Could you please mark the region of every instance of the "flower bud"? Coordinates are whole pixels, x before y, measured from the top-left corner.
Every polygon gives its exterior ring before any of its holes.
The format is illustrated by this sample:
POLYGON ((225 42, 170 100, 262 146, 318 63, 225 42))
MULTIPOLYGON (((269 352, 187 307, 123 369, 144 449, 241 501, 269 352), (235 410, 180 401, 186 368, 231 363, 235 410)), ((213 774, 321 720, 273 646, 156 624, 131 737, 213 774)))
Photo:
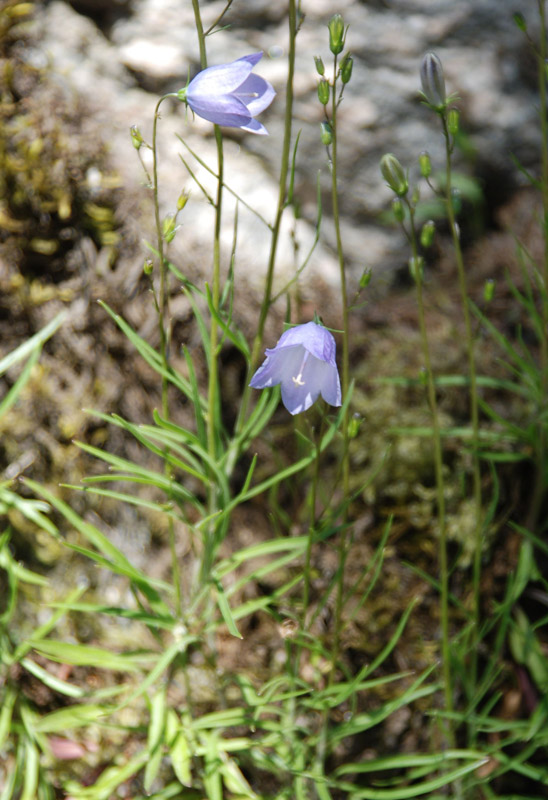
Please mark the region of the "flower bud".
POLYGON ((520 12, 516 12, 513 16, 513 20, 516 25, 521 32, 526 32, 527 28, 526 21, 524 15, 520 12))
POLYGON ((146 276, 151 275, 153 271, 153 263, 151 259, 146 259, 144 262, 143 267, 143 271, 146 276))
POLYGON ((344 43, 345 35, 343 17, 339 14, 334 14, 331 18, 328 24, 329 34, 329 44, 331 52, 335 55, 341 53, 344 47, 344 43))
POLYGON ((166 242, 169 243, 174 239, 176 231, 175 219, 175 215, 167 215, 163 221, 162 227, 163 237, 166 242))
POLYGON ((424 249, 428 248, 431 246, 435 232, 435 224, 433 220, 429 220, 425 222, 421 230, 420 239, 421 244, 424 249))
POLYGON ((179 211, 183 210, 190 196, 189 192, 183 190, 179 196, 177 202, 177 210, 179 211))
POLYGON ((402 166, 396 157, 392 153, 387 153, 381 159, 380 166, 381 172, 388 186, 400 197, 406 196, 409 187, 407 179, 402 166))
POLYGON ((332 129, 329 123, 324 121, 325 122, 320 123, 321 133, 321 140, 322 144, 327 146, 331 145, 333 137, 332 129))
POLYGON ((427 178, 430 177, 432 170, 432 166, 430 156, 427 151, 422 151, 419 157, 419 161, 420 171, 423 178, 427 178))
POLYGON ((432 52, 428 52, 423 59, 420 70, 421 83, 423 93, 427 101, 436 109, 441 108, 445 105, 446 99, 445 81, 443 71, 442 64, 438 56, 432 52))
POLYGON ((416 186, 413 190, 411 200, 412 205, 415 206, 417 205, 420 199, 420 190, 418 186, 416 186))
POLYGON ((405 214, 405 210, 402 202, 399 198, 395 198, 392 202, 392 208, 396 221, 400 223, 404 222, 405 214))
POLYGON ((495 290, 495 281, 492 279, 488 279, 485 283, 483 293, 483 298, 486 303, 490 303, 493 299, 495 290))
POLYGON ((137 126, 133 125, 130 129, 130 134, 133 146, 138 151, 144 143, 142 136, 137 126))
POLYGON ((456 109, 450 109, 447 116, 447 127, 450 134, 454 136, 458 133, 459 127, 459 111, 456 109))
POLYGON ((318 98, 320 102, 325 106, 329 102, 330 94, 330 86, 327 80, 322 79, 318 85, 318 98))
POLYGON ((349 421, 347 430, 349 439, 354 439, 358 435, 361 425, 363 421, 363 417, 356 412, 349 421))
POLYGON ((416 258, 412 256, 409 260, 409 267, 410 273, 412 277, 415 282, 422 282, 423 278, 424 263, 424 259, 420 256, 416 258))
POLYGON ((321 57, 317 56, 314 57, 314 58, 316 70, 319 75, 322 76, 325 74, 325 69, 323 61, 321 57))
POLYGON ((344 58, 341 63, 340 70, 341 79, 343 84, 349 83, 352 74, 353 64, 353 59, 351 55, 347 54, 344 58))
POLYGON ((359 283, 360 289, 366 288, 369 284, 371 280, 372 276, 372 270, 369 268, 365 268, 361 276, 359 283))

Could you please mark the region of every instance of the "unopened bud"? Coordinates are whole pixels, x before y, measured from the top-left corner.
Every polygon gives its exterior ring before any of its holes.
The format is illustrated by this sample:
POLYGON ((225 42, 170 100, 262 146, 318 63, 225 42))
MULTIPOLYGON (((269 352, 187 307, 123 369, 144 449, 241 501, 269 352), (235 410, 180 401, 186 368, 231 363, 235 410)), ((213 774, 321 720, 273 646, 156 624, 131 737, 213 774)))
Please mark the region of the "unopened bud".
POLYGON ((424 264, 424 258, 420 257, 411 257, 409 260, 409 267, 410 273, 412 277, 415 282, 422 282, 423 278, 424 264))
POLYGON ((153 263, 151 259, 146 259, 144 262, 143 267, 143 271, 145 275, 151 275, 153 271, 153 263))
POLYGON ((323 145, 327 146, 331 145, 333 138, 332 129, 329 123, 324 121, 325 122, 320 123, 321 133, 321 141, 323 145))
POLYGON ((356 438, 359 432, 363 419, 358 413, 354 413, 348 424, 348 435, 349 439, 356 438))
POLYGON ((369 284, 371 280, 372 276, 372 272, 370 268, 365 268, 361 276, 359 283, 360 289, 366 288, 369 284))
POLYGON ((415 206, 417 205, 420 199, 420 190, 418 186, 416 186, 413 190, 411 200, 412 205, 415 206))
POLYGON ((315 55, 314 60, 317 73, 321 76, 323 76, 325 72, 325 69, 323 61, 321 57, 315 55))
POLYGON ((428 52, 423 59, 420 70, 420 75, 423 94, 428 102, 437 109, 441 108, 445 105, 446 99, 445 81, 443 71, 442 64, 438 56, 432 52, 428 52))
POLYGON ((331 52, 335 55, 340 54, 344 47, 344 22, 342 16, 339 14, 334 14, 331 18, 328 24, 329 34, 329 44, 331 52))
POLYGON ((462 206, 461 194, 458 188, 452 188, 450 195, 451 203, 455 214, 459 214, 461 210, 462 206))
POLYGON ((348 84, 351 78, 353 67, 353 57, 349 54, 346 55, 341 63, 340 70, 341 79, 343 84, 348 84))
POLYGON ((318 85, 318 98, 320 102, 325 106, 329 102, 330 94, 330 86, 327 80, 322 79, 318 85))
POLYGON ((190 196, 191 195, 187 192, 183 190, 179 196, 177 202, 177 210, 179 211, 183 210, 187 203, 190 196))
POLYGON ((167 215, 163 221, 162 229, 163 235, 164 240, 169 244, 174 239, 176 231, 175 220, 175 215, 167 215))
POLYGON ((135 124, 130 129, 130 134, 133 146, 138 151, 144 143, 144 141, 138 128, 135 124))
POLYGON ((401 164, 393 154, 387 153, 381 159, 380 166, 381 172, 388 186, 400 197, 406 196, 409 187, 407 178, 401 164))
POLYGON ((447 116, 447 127, 450 134, 454 136, 458 133, 459 127, 459 111, 456 109, 450 109, 447 116))
POLYGON ((402 202, 399 198, 395 198, 392 202, 392 208, 396 221, 400 223, 404 222, 405 216, 405 210, 402 202))
POLYGON ((513 16, 513 20, 516 25, 521 32, 526 32, 527 28, 526 21, 524 15, 520 12, 516 12, 513 16))
POLYGON ((423 151, 419 156, 419 161, 420 171, 423 178, 428 178, 431 174, 432 170, 432 166, 430 156, 427 151, 423 151))
POLYGON ((435 225, 434 221, 430 220, 425 222, 421 230, 420 239, 421 244, 425 249, 430 247, 432 243, 435 232, 435 225))
POLYGON ((488 279, 485 283, 483 293, 484 302, 489 303, 493 300, 495 289, 495 281, 492 279, 488 279))

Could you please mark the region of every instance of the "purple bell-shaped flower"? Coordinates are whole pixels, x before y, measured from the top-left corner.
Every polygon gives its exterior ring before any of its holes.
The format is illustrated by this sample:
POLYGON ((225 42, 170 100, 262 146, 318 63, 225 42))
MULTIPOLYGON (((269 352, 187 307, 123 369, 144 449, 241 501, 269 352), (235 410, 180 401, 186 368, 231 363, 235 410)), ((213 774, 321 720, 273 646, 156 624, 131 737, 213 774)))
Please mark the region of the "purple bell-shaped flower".
POLYGON ((336 343, 331 333, 321 325, 312 321, 289 329, 282 334, 275 348, 266 350, 266 360, 251 379, 250 386, 257 389, 261 389, 281 384, 282 401, 288 411, 294 415, 306 410, 321 396, 332 406, 341 406, 341 387, 335 358, 336 350, 336 343))
POLYGON ((252 69, 262 57, 262 51, 242 57, 228 64, 209 67, 198 73, 187 87, 178 92, 179 99, 187 103, 194 113, 209 121, 222 126, 239 128, 246 131, 258 134, 268 134, 266 128, 253 118, 270 105, 276 93, 271 84, 261 77, 252 73, 252 69))

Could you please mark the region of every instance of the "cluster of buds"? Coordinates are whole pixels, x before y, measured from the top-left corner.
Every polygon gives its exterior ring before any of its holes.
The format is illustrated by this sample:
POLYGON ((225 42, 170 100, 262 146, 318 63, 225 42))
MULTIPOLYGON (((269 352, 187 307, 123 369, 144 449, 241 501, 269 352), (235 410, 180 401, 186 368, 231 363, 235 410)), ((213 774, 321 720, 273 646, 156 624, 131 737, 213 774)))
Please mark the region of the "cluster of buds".
MULTIPOLYGON (((317 90, 319 102, 326 108, 332 97, 335 103, 335 88, 337 80, 340 79, 342 87, 338 100, 339 103, 344 88, 351 80, 353 69, 353 58, 350 53, 346 53, 339 62, 333 80, 325 78, 325 66, 323 60, 319 55, 314 57, 316 71, 320 78, 317 90)), ((334 14, 328 22, 329 42, 329 47, 335 58, 335 64, 337 64, 337 58, 343 51, 345 46, 347 29, 341 14, 334 14)), ((329 147, 333 140, 333 130, 331 122, 327 117, 326 109, 326 121, 321 123, 321 143, 329 147)))

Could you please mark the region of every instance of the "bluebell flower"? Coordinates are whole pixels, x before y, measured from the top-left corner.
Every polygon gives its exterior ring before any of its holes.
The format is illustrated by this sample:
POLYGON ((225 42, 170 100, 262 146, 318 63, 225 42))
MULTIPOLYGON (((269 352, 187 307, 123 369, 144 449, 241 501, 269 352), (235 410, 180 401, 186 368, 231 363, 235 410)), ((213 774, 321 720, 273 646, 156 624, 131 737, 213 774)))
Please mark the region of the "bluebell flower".
POLYGON ((336 345, 333 335, 323 326, 312 321, 289 329, 282 334, 275 348, 266 350, 266 360, 253 376, 250 383, 251 388, 261 389, 281 384, 282 401, 288 411, 294 415, 307 410, 318 398, 320 394, 332 406, 341 406, 341 392, 339 376, 335 359, 336 345))
POLYGON ((258 134, 268 134, 266 128, 253 117, 265 110, 271 103, 276 93, 271 84, 261 77, 252 73, 252 69, 262 57, 262 52, 248 55, 228 64, 209 67, 198 73, 186 88, 178 92, 179 99, 187 103, 195 114, 209 121, 222 126, 239 128, 246 131, 258 134))

